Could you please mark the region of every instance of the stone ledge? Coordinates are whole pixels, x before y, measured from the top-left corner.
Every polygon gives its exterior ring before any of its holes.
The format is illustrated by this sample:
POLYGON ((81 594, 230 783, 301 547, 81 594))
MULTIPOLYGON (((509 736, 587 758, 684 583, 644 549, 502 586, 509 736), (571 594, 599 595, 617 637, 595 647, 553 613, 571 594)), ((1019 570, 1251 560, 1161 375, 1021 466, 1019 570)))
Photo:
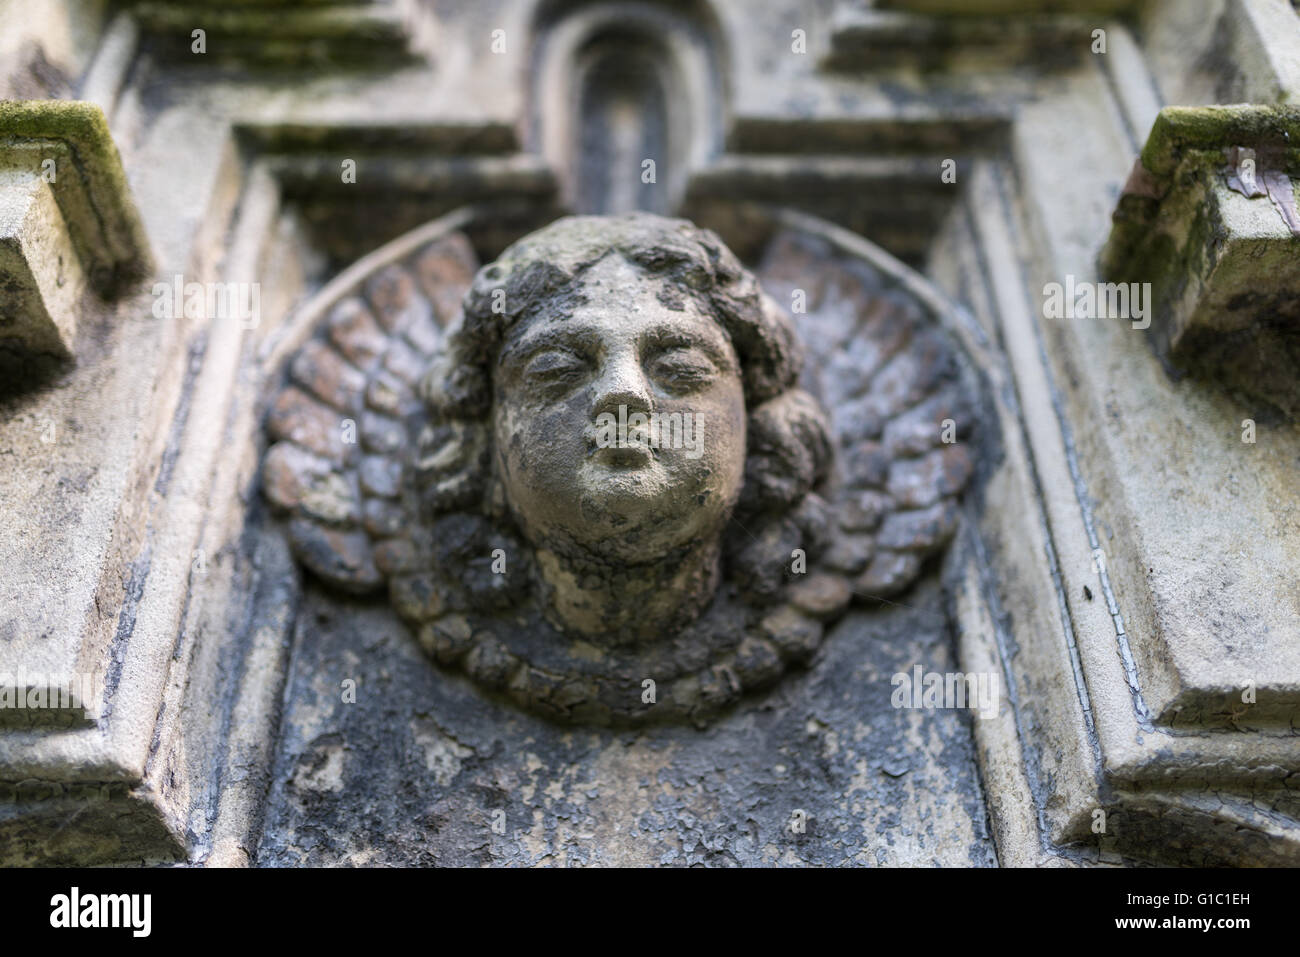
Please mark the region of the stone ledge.
POLYGON ((805 117, 781 115, 735 115, 726 138, 728 153, 745 154, 878 156, 882 154, 912 155, 948 151, 943 155, 964 155, 978 151, 989 151, 1005 148, 1011 116, 994 106, 975 102, 922 113, 914 110, 903 116, 896 112, 870 117, 846 113, 805 117))
POLYGON ((1251 397, 1267 402, 1294 420, 1300 417, 1300 271, 1295 265, 1300 251, 1300 214, 1297 210, 1292 179, 1300 170, 1300 122, 1300 107, 1217 106, 1162 109, 1114 211, 1112 231, 1100 257, 1101 272, 1112 282, 1150 283, 1152 313, 1149 333, 1159 354, 1178 368, 1217 380, 1251 397))
POLYGON ((8 294, 4 314, 0 316, 0 341, 24 351, 67 357, 72 354, 81 295, 87 287, 106 300, 115 298, 153 271, 148 241, 127 186, 124 171, 101 110, 92 104, 73 101, 4 101, 0 103, 0 281, 8 294))
MULTIPOLYGON (((910 265, 918 264, 957 197, 956 191, 939 178, 943 154, 853 157, 844 155, 799 156, 752 154, 725 154, 691 176, 682 205, 682 214, 698 221, 713 222, 716 217, 726 218, 744 203, 782 204, 831 221, 860 234, 871 233, 873 241, 910 265)), ((747 248, 748 242, 742 235, 734 239, 741 249, 747 248)))
POLYGON ((1144 4, 1143 0, 880 0, 879 7, 933 15, 978 17, 983 16, 1016 16, 1067 13, 1079 15, 1088 14, 1102 14, 1117 15, 1129 12, 1137 12, 1144 4))
POLYGON ((118 152, 114 144, 102 111, 95 105, 79 101, 0 101, 0 156, 6 167, 42 171, 42 159, 55 158, 55 170, 65 174, 57 175, 52 187, 74 244, 87 267, 87 273, 97 291, 109 298, 153 272, 152 252, 133 200, 118 152), (67 156, 74 175, 69 178, 57 159, 44 149, 67 156))
POLYGON ((72 353, 77 306, 87 282, 71 244, 69 231, 49 184, 37 176, 22 173, 0 172, 0 275, 7 301, 4 314, 0 316, 0 343, 18 347, 24 352, 66 357, 72 353))
POLYGON ((245 123, 234 127, 239 142, 266 162, 286 201, 294 206, 318 247, 340 266, 414 228, 462 206, 491 201, 534 207, 554 205, 557 186, 553 170, 539 156, 519 151, 515 132, 504 123, 475 124, 453 123, 372 124, 245 123), (346 180, 340 175, 343 160, 353 160, 355 176, 346 180))
POLYGON ((974 66, 988 66, 1005 70, 1022 65, 1046 71, 1072 68, 1090 54, 1091 32, 1099 24, 1072 11, 1068 15, 1015 12, 1006 10, 966 11, 961 16, 931 16, 955 12, 948 10, 857 9, 843 8, 834 13, 829 49, 820 64, 824 71, 854 73, 908 65, 928 70, 951 70, 974 66))
POLYGON ((136 5, 134 11, 146 35, 148 48, 161 59, 170 62, 210 58, 215 64, 257 67, 394 66, 413 59, 411 19, 402 4, 315 0, 297 5, 271 0, 244 0, 214 9, 212 5, 196 2, 159 2, 151 0, 136 5), (205 53, 194 54, 192 32, 197 29, 205 30, 205 53))
POLYGON ((153 800, 122 782, 87 782, 75 784, 28 779, 14 783, 0 782, 0 866, 97 866, 128 863, 156 863, 175 860, 183 855, 183 846, 161 821, 153 800))

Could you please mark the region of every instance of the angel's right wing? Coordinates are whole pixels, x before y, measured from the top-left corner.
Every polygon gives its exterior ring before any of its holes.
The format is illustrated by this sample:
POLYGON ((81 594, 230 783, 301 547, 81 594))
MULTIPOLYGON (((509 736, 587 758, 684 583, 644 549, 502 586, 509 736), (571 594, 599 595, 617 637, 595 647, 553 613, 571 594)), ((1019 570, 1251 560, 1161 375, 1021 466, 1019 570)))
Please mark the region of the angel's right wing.
POLYGON ((288 381, 275 396, 265 427, 272 443, 263 460, 263 489, 270 502, 289 517, 289 540, 296 558, 317 577, 347 592, 365 595, 409 573, 415 556, 413 534, 420 520, 410 491, 411 423, 423 414, 417 386, 460 309, 461 301, 478 267, 477 257, 463 233, 452 233, 436 239, 376 273, 331 308, 320 327, 290 360, 288 381))

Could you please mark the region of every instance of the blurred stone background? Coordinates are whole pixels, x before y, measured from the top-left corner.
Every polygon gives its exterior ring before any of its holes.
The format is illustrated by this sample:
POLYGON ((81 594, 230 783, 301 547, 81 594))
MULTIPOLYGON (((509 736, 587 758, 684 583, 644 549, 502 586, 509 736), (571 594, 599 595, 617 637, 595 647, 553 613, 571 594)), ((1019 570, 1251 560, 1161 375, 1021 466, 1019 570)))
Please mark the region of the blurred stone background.
POLYGON ((0 709, 0 860, 5 863, 962 865, 1293 864, 1299 860, 1300 434, 1296 426, 1298 247, 1294 231, 1300 19, 1286 0, 560 1, 0 1, 0 647, 0 674, 98 674, 102 692, 73 708, 0 709), (811 668, 709 727, 620 732, 557 728, 496 703, 427 662, 386 605, 343 600, 299 575, 259 494, 262 423, 286 361, 333 295, 365 272, 375 251, 440 216, 468 237, 481 261, 556 214, 640 207, 714 227, 743 259, 759 258, 773 208, 851 249, 932 314, 985 383, 988 399, 979 479, 950 554, 896 602, 844 619, 811 668), (914 667, 998 674, 1003 697, 997 718, 892 708, 890 675, 914 667), (1152 283, 1152 323, 1046 316, 1044 288, 1067 281, 1152 283), (153 283, 258 283, 258 322, 157 317, 153 283), (1239 189, 1247 150, 1265 189, 1239 189))

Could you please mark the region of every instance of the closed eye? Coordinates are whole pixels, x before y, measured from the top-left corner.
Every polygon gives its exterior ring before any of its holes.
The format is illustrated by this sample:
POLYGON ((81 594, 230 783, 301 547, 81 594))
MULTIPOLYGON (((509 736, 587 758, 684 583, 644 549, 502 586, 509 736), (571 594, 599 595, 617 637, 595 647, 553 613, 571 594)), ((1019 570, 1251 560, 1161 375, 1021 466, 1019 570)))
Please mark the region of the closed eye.
POLYGON ((545 349, 533 355, 524 366, 523 373, 525 380, 541 385, 562 385, 577 381, 586 371, 587 365, 580 357, 566 350, 556 349, 545 349))
POLYGON ((673 392, 690 391, 711 381, 719 371, 713 361, 699 349, 685 347, 671 349, 654 357, 646 369, 653 380, 667 390, 673 392))

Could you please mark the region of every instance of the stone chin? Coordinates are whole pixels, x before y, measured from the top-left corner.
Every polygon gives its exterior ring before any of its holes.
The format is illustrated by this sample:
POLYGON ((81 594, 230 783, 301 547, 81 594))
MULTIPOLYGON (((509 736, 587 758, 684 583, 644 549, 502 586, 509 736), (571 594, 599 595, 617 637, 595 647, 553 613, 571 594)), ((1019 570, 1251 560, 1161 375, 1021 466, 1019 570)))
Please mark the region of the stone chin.
MULTIPOLYGON (((496 466, 506 503, 529 544, 580 562, 587 559, 637 566, 670 558, 692 549, 710 550, 717 541, 739 497, 743 481, 745 421, 738 396, 735 411, 728 418, 728 429, 698 453, 685 449, 638 446, 605 447, 553 441, 549 446, 529 431, 545 421, 545 416, 529 417, 524 429, 514 430, 523 417, 515 414, 498 418, 496 466)), ((544 423, 550 434, 571 435, 574 430, 553 428, 551 420, 544 423)))
POLYGON ((635 565, 660 560, 679 550, 701 547, 718 538, 738 498, 739 488, 724 493, 711 483, 683 482, 656 458, 636 467, 619 467, 588 460, 578 470, 568 495, 551 497, 542 515, 511 499, 511 508, 530 543, 565 556, 615 560, 624 564, 635 565))

